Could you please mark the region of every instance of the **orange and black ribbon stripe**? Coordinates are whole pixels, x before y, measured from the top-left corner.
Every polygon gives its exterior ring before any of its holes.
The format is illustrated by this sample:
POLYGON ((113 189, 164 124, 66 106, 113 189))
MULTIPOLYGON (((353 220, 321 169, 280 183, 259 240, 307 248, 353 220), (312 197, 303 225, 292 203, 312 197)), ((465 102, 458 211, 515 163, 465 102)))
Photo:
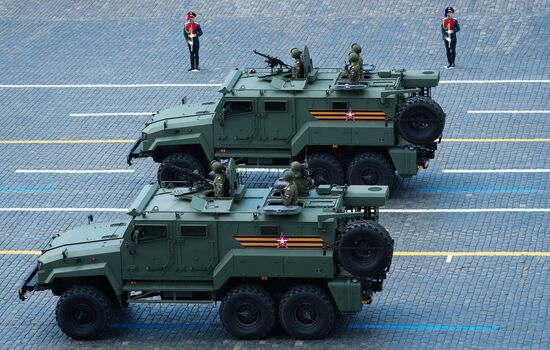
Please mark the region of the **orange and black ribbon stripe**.
POLYGON ((386 115, 383 111, 363 110, 356 110, 352 111, 353 115, 351 118, 348 115, 349 111, 345 110, 309 110, 311 115, 318 120, 347 120, 351 119, 359 121, 368 120, 379 121, 383 121, 386 119, 386 115))

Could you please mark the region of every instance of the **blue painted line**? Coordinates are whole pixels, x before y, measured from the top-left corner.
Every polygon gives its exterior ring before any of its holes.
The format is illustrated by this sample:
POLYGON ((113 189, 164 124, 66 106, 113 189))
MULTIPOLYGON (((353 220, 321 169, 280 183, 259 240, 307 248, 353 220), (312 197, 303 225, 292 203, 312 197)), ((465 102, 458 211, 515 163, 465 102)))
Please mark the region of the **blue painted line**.
POLYGON ((463 326, 433 325, 383 325, 361 324, 353 324, 348 326, 348 328, 353 329, 374 329, 407 330, 437 330, 460 331, 497 331, 499 328, 495 326, 463 326))
POLYGON ((111 328, 116 328, 139 329, 202 329, 207 328, 211 325, 208 323, 184 324, 134 324, 118 323, 116 324, 112 324, 111 328))
POLYGON ((538 191, 543 189, 536 188, 532 188, 528 187, 526 188, 508 187, 504 187, 500 188, 496 187, 495 188, 487 187, 488 188, 479 187, 452 188, 446 187, 434 187, 432 188, 416 188, 417 191, 538 191))
POLYGON ((37 191, 48 192, 52 192, 55 191, 51 188, 37 188, 19 187, 0 187, 0 191, 37 191))

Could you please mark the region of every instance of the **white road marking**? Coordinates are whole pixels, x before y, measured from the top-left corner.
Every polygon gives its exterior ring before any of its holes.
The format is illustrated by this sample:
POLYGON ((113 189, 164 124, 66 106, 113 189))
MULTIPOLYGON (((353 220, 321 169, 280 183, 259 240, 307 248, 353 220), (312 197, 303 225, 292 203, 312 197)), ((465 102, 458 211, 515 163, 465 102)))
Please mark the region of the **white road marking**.
POLYGON ((84 117, 103 116, 148 116, 153 114, 153 112, 119 112, 117 113, 71 113, 70 116, 75 117, 84 117))
MULTIPOLYGON (((148 84, 1 84, 0 87, 5 89, 14 88, 141 88, 174 87, 219 87, 223 84, 217 83, 159 83, 157 84, 152 83, 148 84)), ((439 84, 497 84, 520 83, 550 83, 550 80, 545 80, 535 79, 529 80, 517 79, 513 80, 443 80, 439 81, 439 84)))
POLYGON ((405 214, 414 213, 485 213, 508 212, 550 212, 550 208, 467 208, 447 209, 443 209, 380 209, 380 212, 389 213, 407 213, 405 214))
POLYGON ((550 173, 550 169, 544 169, 539 169, 445 169, 441 171, 444 173, 550 173))
POLYGON ((446 263, 450 263, 452 260, 453 256, 452 255, 448 255, 446 259, 446 263))
POLYGON ((439 81, 439 84, 492 84, 513 83, 550 83, 550 80, 543 80, 535 79, 533 80, 443 80, 439 81))
POLYGON ((61 170, 57 169, 53 170, 35 169, 17 169, 14 173, 30 173, 53 174, 85 174, 108 173, 132 173, 136 170, 123 169, 119 169, 107 170, 109 169, 101 170, 61 170))
POLYGON ((126 208, 66 208, 54 207, 50 208, 44 207, 31 208, 13 207, 9 207, 5 208, 0 208, 0 212, 127 212, 130 210, 126 208))
MULTIPOLYGON (((380 209, 380 212, 385 213, 404 213, 406 214, 413 213, 417 214, 422 213, 485 213, 510 212, 550 212, 550 208, 475 208, 473 209, 380 209)), ((0 212, 9 212, 13 211, 18 212, 82 212, 90 211, 107 212, 126 212, 131 209, 125 208, 79 208, 39 207, 35 208, 29 207, 26 208, 22 207, 7 207, 3 208, 0 208, 0 212)))
POLYGON ((268 173, 275 172, 282 172, 289 168, 254 168, 244 167, 238 166, 237 169, 238 171, 249 172, 264 172, 268 173))
POLYGON ((0 88, 134 88, 157 87, 220 87, 222 84, 198 83, 165 83, 163 84, 8 84, 0 85, 0 88))
POLYGON ((550 110, 468 110, 467 113, 470 114, 550 114, 550 110))

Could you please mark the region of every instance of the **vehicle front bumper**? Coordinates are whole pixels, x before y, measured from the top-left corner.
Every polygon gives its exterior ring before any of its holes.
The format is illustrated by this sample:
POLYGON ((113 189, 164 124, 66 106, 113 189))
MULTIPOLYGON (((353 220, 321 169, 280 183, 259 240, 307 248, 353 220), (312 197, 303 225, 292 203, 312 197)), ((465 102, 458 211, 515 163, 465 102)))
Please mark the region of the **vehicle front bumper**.
POLYGON ((26 293, 29 292, 36 291, 34 290, 39 290, 38 285, 37 279, 36 278, 38 271, 38 266, 36 266, 29 275, 28 275, 23 284, 19 290, 19 299, 23 302, 26 298, 26 293))
POLYGON ((127 156, 127 161, 128 165, 132 165, 132 160, 138 158, 143 157, 142 153, 140 150, 141 142, 142 142, 140 137, 134 144, 131 148, 129 153, 127 156))

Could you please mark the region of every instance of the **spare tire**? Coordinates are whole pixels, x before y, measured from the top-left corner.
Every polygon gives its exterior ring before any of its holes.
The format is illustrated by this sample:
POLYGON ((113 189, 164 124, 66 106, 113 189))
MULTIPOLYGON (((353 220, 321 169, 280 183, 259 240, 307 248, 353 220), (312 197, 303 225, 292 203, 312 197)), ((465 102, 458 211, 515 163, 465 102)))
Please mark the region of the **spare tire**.
POLYGON ((346 270, 356 276, 377 278, 383 276, 385 272, 389 271, 393 254, 393 247, 394 241, 384 227, 373 221, 358 220, 352 221, 347 225, 337 241, 337 254, 339 262, 346 270))
POLYGON ((398 111, 396 117, 398 131, 403 138, 409 142, 419 145, 429 144, 439 138, 443 131, 445 123, 445 114, 439 104, 430 98, 425 96, 415 96, 406 99, 398 111))
POLYGON ((157 174, 158 182, 162 188, 171 184, 175 187, 180 186, 188 186, 197 180, 193 175, 194 171, 200 177, 206 176, 204 168, 198 159, 193 156, 193 155, 185 153, 175 153, 168 156, 164 159, 159 167, 157 174))

